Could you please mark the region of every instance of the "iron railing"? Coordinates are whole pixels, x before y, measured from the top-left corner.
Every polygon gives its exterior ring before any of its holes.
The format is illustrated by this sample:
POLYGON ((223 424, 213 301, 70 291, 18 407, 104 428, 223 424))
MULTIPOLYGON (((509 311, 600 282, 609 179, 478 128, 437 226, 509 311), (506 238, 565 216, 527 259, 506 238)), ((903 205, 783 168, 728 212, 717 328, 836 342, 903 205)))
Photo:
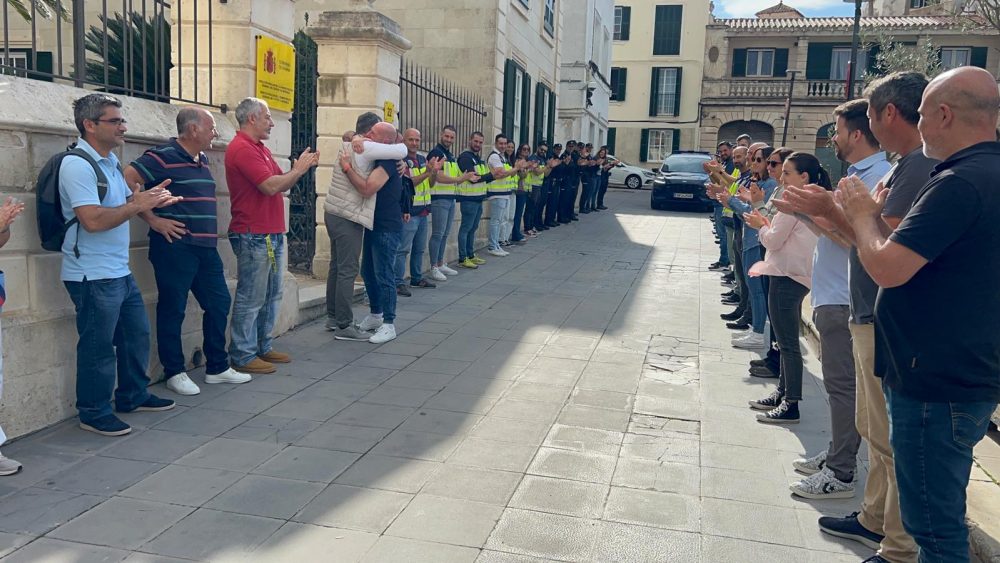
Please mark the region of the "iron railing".
POLYGON ((415 128, 422 132, 422 150, 427 151, 434 147, 438 141, 438 132, 446 125, 452 125, 457 129, 459 147, 464 144, 462 140, 474 131, 483 131, 486 114, 486 105, 483 99, 452 82, 445 80, 425 68, 403 61, 400 70, 400 107, 398 111, 399 125, 400 129, 415 128))
MULTIPOLYGON (((296 159, 307 147, 317 150, 317 103, 316 92, 318 49, 316 42, 303 31, 298 31, 295 36, 296 64, 294 108, 291 119, 292 131, 291 156, 296 159)), ((289 217, 289 231, 287 237, 289 268, 297 272, 312 273, 312 263, 315 255, 317 198, 314 167, 303 175, 289 193, 290 212, 289 217)))
POLYGON ((214 86, 213 1, 195 0, 0 0, 0 28, 3 34, 0 49, 0 73, 69 84, 113 93, 162 101, 174 100, 216 107, 213 94, 214 86))

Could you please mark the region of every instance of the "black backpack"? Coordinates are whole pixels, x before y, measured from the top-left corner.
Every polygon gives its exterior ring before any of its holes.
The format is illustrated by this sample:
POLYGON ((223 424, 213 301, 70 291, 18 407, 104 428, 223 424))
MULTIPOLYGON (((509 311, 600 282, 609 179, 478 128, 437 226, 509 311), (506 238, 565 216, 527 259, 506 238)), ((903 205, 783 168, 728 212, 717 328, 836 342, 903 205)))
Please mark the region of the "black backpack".
MULTIPOLYGON (((36 209, 38 228, 42 248, 51 251, 61 251, 67 229, 78 223, 78 218, 74 217, 67 221, 63 215, 59 185, 59 172, 62 160, 68 156, 75 156, 86 160, 92 167, 97 177, 97 188, 99 201, 103 202, 108 190, 108 181, 106 176, 92 157, 73 143, 65 151, 52 156, 40 170, 36 186, 36 209)), ((75 243, 73 251, 76 257, 81 256, 75 243)))

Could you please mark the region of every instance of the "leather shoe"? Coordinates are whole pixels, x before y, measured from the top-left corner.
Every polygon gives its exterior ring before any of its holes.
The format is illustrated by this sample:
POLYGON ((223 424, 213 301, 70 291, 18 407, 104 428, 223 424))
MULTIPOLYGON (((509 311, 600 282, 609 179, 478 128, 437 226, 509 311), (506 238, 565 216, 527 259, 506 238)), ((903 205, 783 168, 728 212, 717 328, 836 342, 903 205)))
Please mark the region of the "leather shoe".
POLYGON ((258 359, 259 358, 267 362, 274 363, 290 363, 292 360, 290 355, 286 353, 279 352, 272 350, 264 354, 258 355, 258 359))

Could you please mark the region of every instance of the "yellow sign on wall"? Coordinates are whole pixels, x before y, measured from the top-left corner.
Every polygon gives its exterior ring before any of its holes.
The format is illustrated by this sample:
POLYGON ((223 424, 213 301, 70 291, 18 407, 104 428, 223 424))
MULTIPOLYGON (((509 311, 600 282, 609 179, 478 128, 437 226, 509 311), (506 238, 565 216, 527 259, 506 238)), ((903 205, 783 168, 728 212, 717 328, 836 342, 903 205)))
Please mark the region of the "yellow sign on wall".
POLYGON ((295 50, 292 45, 264 36, 257 36, 256 73, 256 97, 265 100, 271 109, 280 111, 291 112, 294 106, 295 78, 295 50))
POLYGON ((383 107, 384 121, 391 124, 394 123, 395 111, 394 103, 392 101, 386 100, 383 107))

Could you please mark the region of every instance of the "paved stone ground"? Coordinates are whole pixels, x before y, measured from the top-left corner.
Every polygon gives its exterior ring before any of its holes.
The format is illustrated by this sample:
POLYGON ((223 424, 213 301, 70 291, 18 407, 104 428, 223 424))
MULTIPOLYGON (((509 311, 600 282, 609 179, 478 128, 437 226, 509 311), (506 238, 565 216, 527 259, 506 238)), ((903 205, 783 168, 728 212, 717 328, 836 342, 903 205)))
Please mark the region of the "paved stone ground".
POLYGON ((609 198, 612 209, 556 229, 501 259, 399 302, 399 339, 383 346, 333 341, 319 322, 304 326, 278 340, 278 347, 295 355, 296 363, 242 386, 204 386, 201 396, 176 397, 181 406, 172 412, 126 416, 136 430, 127 438, 110 439, 83 432, 72 421, 12 444, 4 452, 25 462, 26 472, 0 481, 0 553, 6 561, 161 561, 194 560, 435 562, 622 561, 849 562, 872 554, 862 546, 822 535, 815 525, 818 515, 849 513, 859 500, 803 502, 790 497, 791 459, 826 445, 829 419, 815 358, 809 355, 802 424, 787 429, 757 425, 745 402, 770 391, 770 385, 745 376, 750 354, 729 348, 730 334, 719 320, 719 276, 704 269, 716 256, 709 223, 702 214, 650 212, 647 192, 614 192, 609 198))

